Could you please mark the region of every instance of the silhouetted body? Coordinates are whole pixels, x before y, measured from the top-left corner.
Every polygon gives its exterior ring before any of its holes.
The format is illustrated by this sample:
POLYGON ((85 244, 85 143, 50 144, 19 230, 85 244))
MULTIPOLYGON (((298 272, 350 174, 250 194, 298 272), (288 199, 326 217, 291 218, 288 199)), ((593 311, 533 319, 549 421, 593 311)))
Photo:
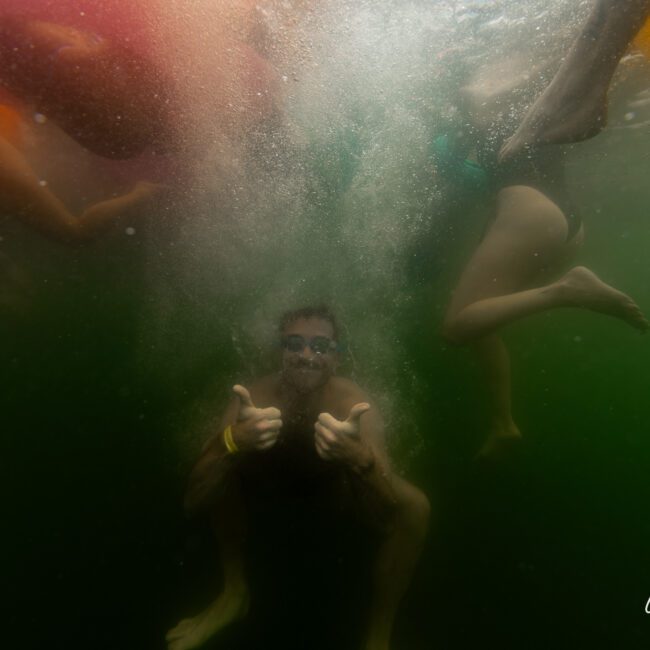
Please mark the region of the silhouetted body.
POLYGON ((361 389, 349 380, 333 376, 338 361, 336 325, 331 314, 321 309, 308 308, 291 313, 282 320, 281 339, 283 348, 281 372, 254 382, 249 389, 235 385, 235 396, 223 416, 218 430, 208 441, 190 477, 186 499, 187 513, 208 515, 214 523, 224 574, 224 589, 216 601, 199 616, 182 621, 166 635, 170 650, 188 650, 199 647, 229 624, 247 614, 249 594, 243 550, 248 529, 247 494, 274 495, 275 499, 328 499, 367 521, 381 540, 374 563, 371 615, 364 643, 365 650, 388 650, 396 611, 419 556, 428 523, 429 505, 425 495, 392 472, 384 445, 382 424, 375 407, 371 407, 361 389))

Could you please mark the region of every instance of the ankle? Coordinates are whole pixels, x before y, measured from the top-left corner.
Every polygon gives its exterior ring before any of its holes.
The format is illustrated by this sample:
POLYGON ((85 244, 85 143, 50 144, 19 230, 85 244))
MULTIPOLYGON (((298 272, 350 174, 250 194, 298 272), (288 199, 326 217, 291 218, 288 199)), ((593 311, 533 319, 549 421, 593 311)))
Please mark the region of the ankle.
POLYGON ((571 287, 566 274, 563 277, 548 285, 542 288, 542 292, 555 307, 569 307, 573 305, 571 287))
POLYGON ((222 595, 229 598, 245 598, 249 592, 248 584, 243 578, 239 577, 237 578, 229 579, 225 582, 222 595))
POLYGON ((492 418, 489 435, 492 437, 521 437, 520 431, 513 419, 511 415, 501 415, 492 418))

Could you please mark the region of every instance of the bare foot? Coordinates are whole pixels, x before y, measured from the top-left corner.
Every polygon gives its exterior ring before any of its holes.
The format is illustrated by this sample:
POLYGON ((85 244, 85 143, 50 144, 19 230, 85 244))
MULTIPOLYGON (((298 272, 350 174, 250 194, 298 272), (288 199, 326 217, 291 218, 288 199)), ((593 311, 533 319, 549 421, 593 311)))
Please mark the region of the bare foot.
POLYGON ((475 461, 498 461, 506 459, 512 452, 518 448, 522 438, 522 436, 516 424, 512 421, 506 424, 495 423, 491 432, 484 443, 475 456, 475 461))
POLYGON ((573 82, 570 77, 562 83, 554 79, 548 87, 529 109, 517 130, 503 145, 499 153, 499 162, 505 162, 523 152, 526 148, 548 144, 565 144, 583 141, 596 135, 603 129, 607 122, 606 88, 602 88, 600 84, 595 84, 581 93, 566 88, 573 82))
POLYGON ((219 598, 202 613, 193 618, 183 620, 166 635, 168 650, 191 650, 199 648, 224 628, 247 615, 250 597, 246 588, 236 592, 223 593, 219 598))
POLYGON ((625 4, 625 10, 620 10, 620 0, 598 0, 592 4, 591 13, 550 84, 528 111, 521 124, 510 140, 505 143, 500 152, 499 159, 503 161, 515 156, 528 146, 577 142, 593 136, 605 126, 607 114, 606 101, 607 91, 613 74, 624 52, 650 13, 650 2, 646 0, 631 0, 625 4))
POLYGON ((85 210, 81 217, 81 222, 85 221, 99 226, 113 221, 132 209, 141 205, 164 190, 165 186, 144 181, 138 181, 132 190, 125 194, 114 198, 100 201, 92 205, 85 210))
POLYGON ((555 287, 561 291, 561 295, 568 305, 587 309, 612 316, 620 319, 642 332, 647 330, 650 325, 638 306, 629 296, 603 282, 591 271, 585 267, 580 266, 571 270, 556 283, 555 287))
POLYGON ((150 197, 160 193, 166 189, 169 189, 167 185, 145 181, 138 181, 129 194, 131 196, 140 200, 150 198, 150 197))
POLYGON ((383 640, 381 641, 370 641, 364 646, 364 650, 390 650, 389 641, 383 640))
POLYGON ((369 634, 363 646, 363 650, 390 650, 390 641, 392 625, 389 622, 392 617, 387 617, 385 611, 382 617, 373 620, 369 632, 369 634))

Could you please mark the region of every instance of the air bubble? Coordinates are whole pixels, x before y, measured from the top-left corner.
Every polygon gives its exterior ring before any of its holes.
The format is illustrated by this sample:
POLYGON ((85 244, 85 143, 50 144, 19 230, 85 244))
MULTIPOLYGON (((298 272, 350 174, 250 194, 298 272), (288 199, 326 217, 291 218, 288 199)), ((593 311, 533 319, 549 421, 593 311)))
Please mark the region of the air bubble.
POLYGON ((134 235, 136 232, 135 228, 131 227, 127 227, 125 230, 125 233, 130 236, 134 235))
POLYGON ((627 121, 629 121, 633 120, 636 116, 634 112, 629 112, 624 115, 624 119, 627 121))
POLYGON ((47 120, 46 116, 41 113, 35 113, 33 117, 33 118, 36 123, 40 124, 44 124, 47 120))

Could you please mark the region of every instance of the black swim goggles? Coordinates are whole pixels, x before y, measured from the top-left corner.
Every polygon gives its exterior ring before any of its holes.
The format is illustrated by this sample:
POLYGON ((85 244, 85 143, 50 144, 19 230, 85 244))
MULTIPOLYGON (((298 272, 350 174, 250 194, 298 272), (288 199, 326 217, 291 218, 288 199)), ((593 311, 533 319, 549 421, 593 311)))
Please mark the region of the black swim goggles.
POLYGON ((292 353, 298 353, 303 351, 305 346, 309 346, 312 352, 320 355, 336 351, 338 347, 337 343, 331 339, 325 336, 316 336, 307 340, 301 335, 294 334, 281 337, 280 343, 283 348, 292 353))

